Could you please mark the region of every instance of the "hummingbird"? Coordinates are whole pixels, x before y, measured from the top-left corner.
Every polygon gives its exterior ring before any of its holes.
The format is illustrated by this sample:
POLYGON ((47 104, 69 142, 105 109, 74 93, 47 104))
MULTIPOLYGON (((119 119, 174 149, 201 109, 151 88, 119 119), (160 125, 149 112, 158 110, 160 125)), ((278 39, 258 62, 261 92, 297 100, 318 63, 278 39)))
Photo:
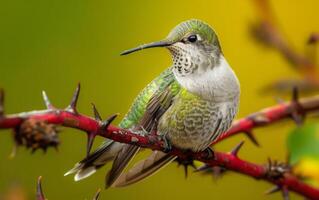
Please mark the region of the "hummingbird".
MULTIPOLYGON (((164 139, 168 151, 172 146, 187 151, 199 152, 209 149, 211 144, 229 129, 238 110, 240 93, 240 85, 235 73, 225 59, 216 32, 206 23, 196 19, 192 19, 183 22, 173 28, 166 38, 157 42, 141 45, 135 48, 125 51, 120 55, 125 55, 145 49, 159 47, 168 49, 172 57, 173 64, 165 70, 142 90, 135 99, 129 111, 118 126, 124 129, 128 129, 137 134, 151 134, 155 129, 157 135, 164 139)), ((91 175, 107 163, 113 161, 112 167, 106 177, 106 187, 119 187, 129 185, 146 178, 176 159, 176 156, 161 151, 153 151, 149 157, 133 166, 128 172, 124 173, 124 169, 136 154, 140 151, 140 147, 133 145, 120 143, 107 139, 98 149, 78 163, 66 175, 76 173, 74 179, 78 181, 91 175)))

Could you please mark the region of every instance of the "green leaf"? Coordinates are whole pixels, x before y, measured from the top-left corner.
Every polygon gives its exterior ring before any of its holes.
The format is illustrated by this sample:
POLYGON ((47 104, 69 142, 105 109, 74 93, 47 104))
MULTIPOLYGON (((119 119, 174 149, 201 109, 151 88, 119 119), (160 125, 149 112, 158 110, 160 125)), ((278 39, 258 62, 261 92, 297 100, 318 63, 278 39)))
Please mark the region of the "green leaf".
POLYGON ((287 139, 287 144, 290 160, 289 158, 290 164, 294 165, 300 162, 304 159, 308 159, 319 160, 319 125, 317 124, 307 124, 297 128, 291 132, 287 139))

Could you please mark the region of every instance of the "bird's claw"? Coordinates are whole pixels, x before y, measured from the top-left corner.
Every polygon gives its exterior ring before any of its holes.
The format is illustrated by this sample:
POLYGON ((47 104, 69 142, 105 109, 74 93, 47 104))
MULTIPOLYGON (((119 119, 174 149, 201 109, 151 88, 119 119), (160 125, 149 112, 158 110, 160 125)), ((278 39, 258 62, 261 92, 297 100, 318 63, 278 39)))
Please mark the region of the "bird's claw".
POLYGON ((161 138, 163 142, 163 151, 164 153, 168 153, 172 150, 172 146, 171 143, 166 136, 162 136, 161 138))
POLYGON ((206 153, 206 158, 209 159, 214 157, 214 150, 213 152, 212 148, 208 147, 203 151, 206 153))

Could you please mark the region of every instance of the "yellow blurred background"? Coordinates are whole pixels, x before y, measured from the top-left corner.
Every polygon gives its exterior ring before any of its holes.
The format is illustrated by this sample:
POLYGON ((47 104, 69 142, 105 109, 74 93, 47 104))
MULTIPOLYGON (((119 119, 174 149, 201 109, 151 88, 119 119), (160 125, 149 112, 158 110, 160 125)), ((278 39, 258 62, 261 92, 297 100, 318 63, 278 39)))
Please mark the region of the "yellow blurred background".
MULTIPOLYGON (((40 91, 46 90, 53 103, 59 108, 67 105, 76 86, 77 82, 81 82, 83 90, 80 96, 79 111, 91 115, 90 103, 94 102, 103 116, 118 112, 122 114, 116 122, 123 117, 135 96, 143 87, 163 70, 171 64, 169 53, 164 49, 152 49, 124 57, 118 56, 121 51, 141 43, 155 41, 166 36, 173 27, 182 21, 192 18, 198 18, 212 25, 218 33, 225 56, 239 77, 242 93, 238 118, 275 103, 273 95, 263 95, 259 93, 263 87, 279 79, 298 77, 298 75, 281 55, 258 44, 249 33, 249 26, 257 20, 257 12, 252 1, 235 0, 231 1, 214 0, 180 1, 165 0, 159 1, 142 0, 130 1, 77 0, 61 1, 25 0, 7 1, 2 0, 0 4, 0 87, 5 88, 6 94, 6 113, 13 113, 44 108, 40 91)), ((60 136, 62 142, 58 153, 51 148, 46 155, 39 151, 32 155, 24 148, 20 148, 16 157, 8 160, 13 144, 10 131, 0 131, 0 193, 5 193, 10 186, 17 183, 23 186, 32 200, 34 198, 36 178, 43 175, 43 185, 47 198, 51 200, 66 199, 91 199, 97 188, 103 188, 106 168, 98 171, 95 175, 81 182, 73 182, 72 176, 64 177, 63 174, 85 155, 86 135, 81 132, 65 128, 60 136)), ((103 190, 100 199, 153 199, 268 199, 281 199, 281 193, 268 197, 263 194, 270 184, 230 172, 216 182, 211 177, 192 174, 185 180, 182 168, 177 168, 176 164, 172 164, 145 181, 127 188, 103 190)), ((290 1, 286 0, 272 0, 271 2, 280 26, 293 44, 302 52, 305 48, 305 42, 311 32, 319 30, 318 10, 319 0, 290 1)), ((285 161, 285 138, 294 125, 291 121, 254 131, 262 147, 258 149, 248 140, 239 155, 243 158, 258 163, 265 163, 268 157, 285 161)), ((218 151, 228 151, 245 136, 239 135, 214 146, 218 151)), ((103 139, 99 138, 96 142, 96 147, 103 139)), ((293 194, 293 199, 303 199, 293 194)))

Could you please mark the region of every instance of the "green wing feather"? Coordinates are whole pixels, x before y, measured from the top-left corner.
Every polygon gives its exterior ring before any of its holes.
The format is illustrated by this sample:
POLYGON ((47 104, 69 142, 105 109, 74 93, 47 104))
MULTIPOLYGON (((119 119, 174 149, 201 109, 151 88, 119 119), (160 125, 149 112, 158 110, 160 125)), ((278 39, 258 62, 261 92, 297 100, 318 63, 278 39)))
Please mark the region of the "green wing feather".
MULTIPOLYGON (((143 131, 150 132, 157 127, 157 123, 159 119, 171 105, 173 99, 176 95, 180 89, 180 86, 175 79, 173 74, 171 68, 168 68, 155 79, 138 95, 133 104, 130 110, 120 124, 120 127, 125 128, 129 128, 134 131, 143 131)), ((117 180, 127 165, 133 158, 139 150, 139 146, 128 145, 124 145, 115 158, 111 169, 107 176, 106 181, 106 186, 112 186, 117 180)))
MULTIPOLYGON (((175 79, 173 74, 171 68, 168 68, 143 89, 141 93, 136 98, 130 110, 119 125, 121 128, 130 129, 134 131, 145 130, 149 132, 151 129, 157 125, 157 120, 168 108, 172 100, 176 95, 180 89, 180 86, 175 79)), ((87 157, 78 163, 66 174, 76 173, 75 179, 79 180, 87 177, 94 173, 96 170, 104 165, 109 161, 114 159, 112 168, 108 174, 106 181, 106 185, 109 186, 113 184, 129 162, 139 150, 139 147, 130 145, 123 145, 107 139, 101 146, 87 157)))
MULTIPOLYGON (((156 129, 160 118, 169 108, 171 106, 175 96, 179 93, 181 87, 180 86, 175 79, 170 68, 164 72, 156 79, 138 96, 136 101, 133 105, 132 109, 127 116, 125 120, 132 118, 134 119, 132 121, 138 122, 132 130, 141 130, 149 133, 153 130, 156 129), (150 94, 152 90, 154 94, 150 94), (144 99, 146 103, 143 102, 144 99)), ((117 173, 110 173, 109 178, 111 180, 108 184, 116 187, 119 186, 123 186, 134 183, 147 177, 153 174, 170 162, 175 159, 175 157, 161 152, 154 152, 150 157, 136 165, 127 173, 122 174, 123 169, 128 164, 127 160, 132 158, 138 150, 138 147, 132 146, 130 151, 123 148, 116 158, 113 165, 112 170, 119 172, 117 173)))
MULTIPOLYGON (((157 98, 164 98, 162 94, 164 92, 168 94, 167 90, 169 89, 169 95, 173 97, 177 95, 181 88, 174 76, 171 68, 168 68, 144 88, 136 98, 129 111, 119 125, 122 128, 132 128, 138 125, 142 125, 141 121, 144 117, 144 124, 145 122, 146 117, 145 117, 148 113, 147 109, 151 109, 150 103, 156 104, 153 102, 157 101, 166 100, 157 98)), ((162 105, 166 102, 160 102, 162 105)), ((146 127, 142 127, 146 130, 146 127)), ((148 122, 148 124, 150 123, 152 122, 148 122)))

